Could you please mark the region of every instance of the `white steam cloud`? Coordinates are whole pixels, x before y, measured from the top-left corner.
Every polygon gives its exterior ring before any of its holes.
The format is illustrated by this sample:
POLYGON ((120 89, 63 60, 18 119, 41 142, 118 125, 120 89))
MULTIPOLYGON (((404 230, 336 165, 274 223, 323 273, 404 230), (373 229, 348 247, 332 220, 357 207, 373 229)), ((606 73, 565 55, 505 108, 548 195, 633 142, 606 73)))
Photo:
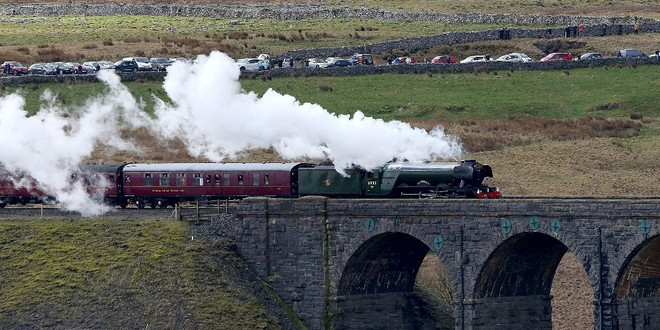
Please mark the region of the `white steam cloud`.
POLYGON ((367 168, 375 168, 395 158, 413 160, 428 160, 438 158, 457 158, 462 152, 460 143, 453 137, 445 135, 442 129, 436 128, 429 133, 422 129, 412 128, 409 124, 396 121, 387 122, 365 116, 358 110, 353 116, 332 114, 318 105, 308 103, 300 104, 294 97, 269 90, 260 98, 254 93, 242 92, 238 79, 240 72, 230 57, 216 51, 208 56, 199 56, 192 67, 180 64, 169 69, 163 86, 175 104, 171 105, 160 102, 156 110, 157 125, 165 138, 181 137, 192 156, 203 156, 215 162, 235 156, 239 152, 249 148, 263 148, 272 147, 285 158, 292 159, 303 157, 320 158, 329 158, 340 168, 347 168, 354 164, 367 168))
POLYGON ((332 159, 339 169, 357 165, 369 169, 382 165, 394 158, 407 159, 412 161, 459 158, 463 149, 455 137, 445 135, 440 127, 429 132, 395 120, 389 122, 364 116, 359 110, 353 116, 332 114, 316 104, 300 103, 293 97, 269 90, 260 98, 255 93, 242 91, 239 81, 240 72, 233 60, 223 53, 214 52, 207 56, 200 55, 192 64, 178 62, 169 68, 163 86, 174 104, 169 104, 157 99, 155 118, 151 118, 143 112, 141 103, 135 100, 116 74, 102 70, 97 77, 111 89, 109 93, 89 100, 80 109, 65 109, 55 106, 54 96, 48 91, 43 94, 44 105, 36 115, 28 116, 23 98, 15 93, 0 99, 0 164, 13 173, 25 172, 37 180, 40 188, 56 198, 65 209, 78 211, 85 215, 96 215, 106 212, 107 208, 93 201, 82 185, 72 185, 70 178, 84 158, 89 156, 97 145, 102 144, 124 150, 133 149, 134 145, 118 137, 119 130, 128 126, 149 128, 155 136, 181 139, 192 156, 202 156, 214 162, 230 159, 246 149, 273 147, 283 158, 294 159, 303 157, 332 159))

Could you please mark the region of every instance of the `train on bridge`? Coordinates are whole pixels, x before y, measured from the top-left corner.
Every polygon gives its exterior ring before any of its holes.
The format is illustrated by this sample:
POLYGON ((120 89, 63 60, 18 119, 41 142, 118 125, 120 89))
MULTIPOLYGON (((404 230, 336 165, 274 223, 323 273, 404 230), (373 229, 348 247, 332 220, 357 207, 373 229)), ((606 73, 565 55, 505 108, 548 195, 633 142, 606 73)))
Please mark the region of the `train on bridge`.
MULTIPOLYGON (((501 195, 497 188, 485 185, 483 181, 493 176, 492 168, 473 160, 464 160, 460 162, 443 163, 437 162, 391 162, 371 171, 356 167, 347 169, 341 173, 331 164, 287 163, 155 163, 151 164, 129 163, 107 164, 87 164, 80 166, 80 170, 70 175, 70 184, 81 184, 91 196, 108 204, 121 207, 132 205, 142 208, 146 206, 163 208, 182 202, 263 196, 289 198, 314 195, 331 197, 354 198, 378 197, 383 198, 423 198, 446 197, 469 198, 497 198, 501 195)), ((35 180, 26 175, 16 175, 0 167, 0 205, 56 202, 56 198, 42 190, 35 180)))

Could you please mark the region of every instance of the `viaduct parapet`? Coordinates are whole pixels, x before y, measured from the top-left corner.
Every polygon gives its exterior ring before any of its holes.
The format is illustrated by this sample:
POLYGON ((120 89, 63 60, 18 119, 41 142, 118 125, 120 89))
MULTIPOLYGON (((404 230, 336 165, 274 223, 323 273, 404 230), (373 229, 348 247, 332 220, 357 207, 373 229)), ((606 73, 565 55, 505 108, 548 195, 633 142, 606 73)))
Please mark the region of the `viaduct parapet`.
POLYGON ((239 253, 254 271, 271 286, 309 329, 418 329, 435 328, 435 320, 423 311, 413 297, 413 286, 421 264, 428 252, 434 254, 444 265, 456 298, 453 304, 453 326, 457 329, 491 329, 495 326, 512 329, 552 329, 551 286, 557 266, 566 252, 570 251, 580 260, 593 289, 595 329, 657 329, 660 325, 660 200, 656 198, 576 199, 540 198, 536 199, 466 200, 443 199, 421 200, 330 199, 319 196, 298 199, 249 198, 241 202, 236 213, 205 223, 191 226, 194 233, 212 239, 213 235, 229 235, 234 236, 239 253))

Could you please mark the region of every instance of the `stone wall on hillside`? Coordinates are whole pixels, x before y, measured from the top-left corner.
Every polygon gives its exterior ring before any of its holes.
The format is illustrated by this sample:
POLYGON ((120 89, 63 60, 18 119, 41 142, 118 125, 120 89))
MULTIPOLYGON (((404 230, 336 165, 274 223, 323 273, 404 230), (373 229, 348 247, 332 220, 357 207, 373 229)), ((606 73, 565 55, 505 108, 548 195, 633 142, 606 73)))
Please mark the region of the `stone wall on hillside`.
MULTIPOLYGON (((507 25, 515 24, 532 25, 568 25, 633 24, 635 18, 630 16, 614 17, 591 16, 550 15, 496 14, 474 13, 417 13, 395 12, 372 7, 351 8, 347 7, 329 7, 306 5, 280 5, 276 6, 248 4, 224 5, 156 5, 113 3, 106 4, 72 4, 50 5, 3 5, 0 12, 7 15, 44 15, 49 16, 72 15, 90 15, 94 16, 115 15, 189 16, 212 17, 231 19, 266 19, 289 20, 312 19, 371 19, 391 21, 417 21, 463 23, 493 23, 507 25)), ((642 25, 658 21, 648 18, 638 18, 642 25)))
MULTIPOLYGON (((384 53, 392 51, 412 51, 446 45, 451 45, 481 41, 498 40, 500 35, 500 30, 486 30, 484 31, 450 32, 433 35, 389 41, 358 46, 331 47, 325 48, 295 50, 284 53, 280 57, 306 58, 332 56, 349 56, 356 53, 384 53)), ((614 24, 602 25, 587 25, 579 35, 580 37, 595 36, 603 36, 619 34, 629 34, 634 32, 632 25, 614 24)), ((511 38, 544 38, 548 39, 564 37, 566 27, 560 28, 536 29, 509 29, 511 38)), ((655 33, 660 32, 660 21, 640 25, 640 33, 655 33)))

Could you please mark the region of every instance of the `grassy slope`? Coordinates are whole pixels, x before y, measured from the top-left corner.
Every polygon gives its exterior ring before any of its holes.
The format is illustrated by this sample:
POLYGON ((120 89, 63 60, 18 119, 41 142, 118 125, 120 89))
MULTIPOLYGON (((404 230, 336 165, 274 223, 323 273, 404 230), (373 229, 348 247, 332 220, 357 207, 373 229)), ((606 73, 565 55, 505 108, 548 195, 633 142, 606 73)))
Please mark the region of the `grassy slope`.
POLYGON ((226 273, 227 269, 244 267, 239 259, 222 242, 212 246, 199 240, 192 240, 187 233, 187 223, 170 221, 143 221, 97 220, 75 221, 49 220, 43 221, 22 219, 15 221, 4 220, 0 222, 0 259, 2 263, 0 281, 0 329, 29 328, 161 329, 182 328, 217 328, 272 329, 278 327, 277 320, 269 316, 259 300, 243 291, 246 284, 226 273))

